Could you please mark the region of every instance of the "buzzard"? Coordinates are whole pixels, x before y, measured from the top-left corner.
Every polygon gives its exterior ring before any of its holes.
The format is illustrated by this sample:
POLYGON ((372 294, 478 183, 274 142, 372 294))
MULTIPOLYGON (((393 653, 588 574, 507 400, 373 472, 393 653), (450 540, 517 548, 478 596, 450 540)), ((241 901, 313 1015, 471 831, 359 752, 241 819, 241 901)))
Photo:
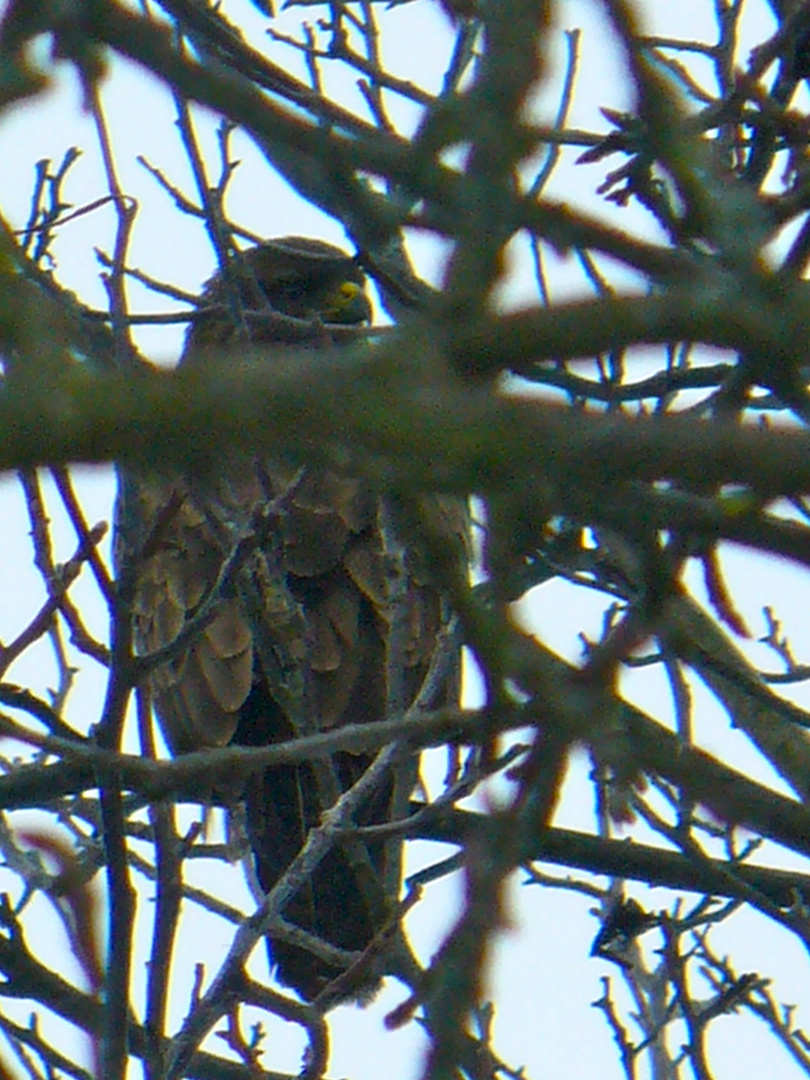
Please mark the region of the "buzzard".
MULTIPOLYGON (((141 555, 133 608, 135 648, 147 655, 180 639, 180 645, 149 676, 155 711, 172 755, 229 743, 260 746, 344 725, 380 720, 413 702, 431 667, 448 613, 445 601, 420 571, 419 560, 398 538, 386 503, 361 478, 233 452, 205 476, 139 477, 129 485, 129 515, 136 523, 141 555)), ((355 339, 372 315, 360 267, 340 249, 316 240, 289 236, 248 249, 206 285, 180 363, 225 363, 244 340, 263 347, 261 357, 272 364, 274 350, 331 348, 355 339)), ((328 945, 355 953, 367 949, 390 917, 400 852, 395 840, 356 841, 334 846, 284 908, 284 919, 328 945)), ((365 772, 372 755, 340 752, 328 762, 275 766, 249 778, 241 792, 257 877, 267 892, 278 881, 328 807, 365 772)), ((357 965, 355 982, 333 953, 328 960, 302 943, 270 937, 267 948, 279 979, 308 1000, 329 998, 330 986, 341 975, 337 997, 363 996, 377 984, 381 975, 373 963, 357 965)), ((389 775, 356 813, 357 824, 379 824, 391 819, 396 779, 389 775)), ((457 656, 440 684, 432 704, 446 703, 457 695, 457 656)), ((465 511, 449 503, 442 510, 453 538, 464 537, 465 511)))

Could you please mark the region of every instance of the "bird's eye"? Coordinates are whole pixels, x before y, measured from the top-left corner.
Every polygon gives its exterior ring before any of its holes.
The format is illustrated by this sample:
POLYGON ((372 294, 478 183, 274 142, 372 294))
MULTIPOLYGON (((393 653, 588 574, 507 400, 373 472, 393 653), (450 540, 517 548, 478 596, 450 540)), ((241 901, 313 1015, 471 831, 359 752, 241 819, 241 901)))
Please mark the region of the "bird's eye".
POLYGON ((339 290, 341 297, 347 302, 354 300, 363 290, 361 286, 355 282, 347 280, 341 283, 339 290))

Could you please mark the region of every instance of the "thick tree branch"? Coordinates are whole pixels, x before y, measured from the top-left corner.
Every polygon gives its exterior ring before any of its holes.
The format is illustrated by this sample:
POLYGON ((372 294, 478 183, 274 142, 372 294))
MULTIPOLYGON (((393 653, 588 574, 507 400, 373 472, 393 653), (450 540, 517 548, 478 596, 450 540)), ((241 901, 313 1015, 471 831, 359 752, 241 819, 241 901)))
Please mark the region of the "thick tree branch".
MULTIPOLYGON (((688 416, 645 419, 577 413, 540 401, 513 398, 459 382, 423 355, 420 362, 403 363, 393 346, 346 356, 290 353, 287 361, 276 356, 272 365, 234 359, 226 370, 143 371, 136 379, 116 374, 91 375, 73 364, 47 385, 40 380, 11 383, 0 397, 0 426, 4 432, 0 469, 49 463, 119 461, 158 469, 173 465, 203 470, 221 457, 224 447, 278 453, 279 446, 307 461, 331 465, 349 455, 352 468, 390 484, 487 493, 517 481, 558 484, 563 493, 572 485, 600 490, 629 480, 673 479, 695 485, 745 483, 768 497, 810 491, 810 435, 796 430, 757 430, 719 423, 707 424, 688 416)), ((401 349, 418 344, 405 338, 401 349)))

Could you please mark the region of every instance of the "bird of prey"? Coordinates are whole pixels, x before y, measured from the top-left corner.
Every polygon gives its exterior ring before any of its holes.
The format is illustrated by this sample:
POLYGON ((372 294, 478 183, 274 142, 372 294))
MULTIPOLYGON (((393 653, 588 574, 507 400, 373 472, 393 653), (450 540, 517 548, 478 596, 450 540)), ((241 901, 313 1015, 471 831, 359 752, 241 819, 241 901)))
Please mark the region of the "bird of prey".
MULTIPOLYGON (((361 478, 233 452, 204 476, 139 476, 126 496, 141 551, 132 613, 136 648, 144 656, 169 646, 169 658, 154 668, 149 679, 156 713, 172 755, 231 743, 254 747, 398 714, 413 702, 431 669, 448 616, 446 602, 421 571, 418 557, 397 536, 385 503, 361 478)), ((355 339, 372 315, 360 267, 340 249, 316 240, 288 237, 249 248, 206 285, 180 363, 227 363, 244 341, 261 348, 262 362, 272 363, 279 350, 332 348, 355 339)), ((365 951, 389 921, 399 879, 397 842, 354 840, 333 847, 283 909, 284 920, 336 950, 365 951)), ((341 751, 325 761, 271 767, 248 778, 241 790, 256 873, 263 890, 271 890, 333 802, 363 774, 374 755, 341 751)), ((271 935, 267 945, 279 979, 310 1001, 338 986, 337 998, 365 995, 379 982, 380 970, 361 962, 348 972, 336 953, 310 951, 305 941, 271 935)), ((380 824, 391 819, 396 784, 389 774, 354 815, 357 825, 380 824)), ((457 655, 437 682, 430 705, 445 704, 457 695, 457 655)), ((465 508, 439 502, 449 537, 457 543, 466 530, 465 508)))

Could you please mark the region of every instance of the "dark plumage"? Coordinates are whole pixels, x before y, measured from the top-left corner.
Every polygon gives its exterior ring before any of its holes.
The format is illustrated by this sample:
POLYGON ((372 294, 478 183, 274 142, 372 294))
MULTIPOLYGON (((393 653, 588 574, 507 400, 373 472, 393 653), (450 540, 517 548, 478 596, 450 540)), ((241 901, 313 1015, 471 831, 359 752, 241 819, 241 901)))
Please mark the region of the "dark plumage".
MULTIPOLYGON (((389 631, 394 619, 398 628, 397 675, 407 701, 413 700, 429 668, 444 615, 442 599, 411 564, 394 606, 391 600, 390 530, 384 527, 380 499, 359 479, 235 454, 204 479, 139 480, 134 501, 142 538, 158 530, 141 570, 134 606, 135 643, 145 654, 172 641, 210 593, 237 540, 257 529, 261 537, 231 587, 217 599, 214 614, 187 648, 152 673, 152 689, 157 716, 172 754, 233 742, 255 747, 334 727, 384 719, 389 701, 389 631)), ((180 362, 197 363, 212 346, 237 345, 238 340, 316 348, 342 341, 371 317, 359 267, 339 249, 315 240, 288 238, 251 249, 234 263, 227 288, 218 275, 207 285, 180 362)), ((393 899, 384 881, 397 880, 398 845, 379 841, 334 847, 283 911, 285 919, 328 943, 352 951, 363 951, 386 922, 393 899)), ((338 753, 329 767, 307 763, 273 768, 250 778, 243 793, 257 874, 265 891, 273 887, 338 794, 352 785, 372 761, 368 754, 338 753)), ((268 946, 280 980, 312 1000, 344 971, 301 947, 273 939, 268 946)), ((388 777, 354 818, 363 825, 389 820, 394 778, 388 777)), ((380 973, 372 964, 337 996, 358 996, 375 986, 380 973)), ((466 528, 463 508, 447 506, 448 533, 459 539, 466 528)))

